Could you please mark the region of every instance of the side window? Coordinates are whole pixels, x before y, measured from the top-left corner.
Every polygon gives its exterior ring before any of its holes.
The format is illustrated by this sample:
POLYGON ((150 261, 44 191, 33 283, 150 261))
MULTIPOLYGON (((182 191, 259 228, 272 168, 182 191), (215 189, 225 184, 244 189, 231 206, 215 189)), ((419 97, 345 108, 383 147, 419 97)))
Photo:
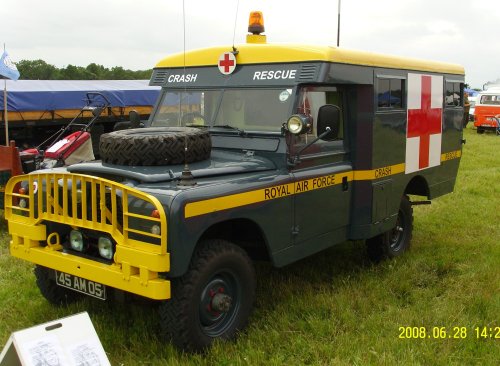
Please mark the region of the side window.
POLYGON ((343 148, 344 130, 344 126, 343 89, 336 87, 304 87, 301 91, 297 108, 297 113, 304 114, 310 116, 312 120, 312 127, 309 133, 304 134, 297 137, 296 146, 304 145, 316 138, 318 134, 317 130, 318 114, 320 107, 326 104, 330 104, 338 106, 341 111, 340 115, 341 117, 338 138, 334 141, 326 141, 320 140, 315 143, 316 148, 312 148, 307 153, 330 151, 332 146, 336 146, 338 149, 343 148))
POLYGON ((448 107, 453 107, 462 106, 463 104, 461 88, 461 83, 459 82, 448 82, 447 80, 446 84, 445 99, 445 105, 448 107))
POLYGON ((378 105, 379 109, 392 108, 403 108, 404 83, 404 79, 392 78, 379 78, 377 86, 377 97, 378 105))

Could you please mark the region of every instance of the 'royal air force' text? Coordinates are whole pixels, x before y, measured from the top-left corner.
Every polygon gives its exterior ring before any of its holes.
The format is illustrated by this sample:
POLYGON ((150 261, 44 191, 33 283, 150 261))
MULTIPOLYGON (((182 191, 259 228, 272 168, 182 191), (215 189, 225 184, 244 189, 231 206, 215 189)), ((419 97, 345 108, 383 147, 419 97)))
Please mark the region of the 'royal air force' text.
POLYGON ((336 183, 335 175, 330 175, 307 180, 299 181, 295 183, 282 185, 268 188, 264 189, 264 199, 267 200, 283 197, 312 190, 324 188, 335 185, 336 183))

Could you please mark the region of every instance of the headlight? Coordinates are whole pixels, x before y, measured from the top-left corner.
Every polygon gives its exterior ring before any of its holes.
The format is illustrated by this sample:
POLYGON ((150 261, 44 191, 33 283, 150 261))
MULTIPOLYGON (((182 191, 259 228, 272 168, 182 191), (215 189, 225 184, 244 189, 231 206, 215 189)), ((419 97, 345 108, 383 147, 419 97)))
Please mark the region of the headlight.
POLYGON ((69 236, 70 241, 70 245, 73 250, 82 252, 84 248, 83 236, 81 232, 77 230, 72 230, 70 233, 70 238, 69 236))
POLYGON ((98 241, 98 245, 99 253, 103 258, 110 260, 113 258, 113 244, 111 240, 109 238, 105 237, 99 237, 98 241))

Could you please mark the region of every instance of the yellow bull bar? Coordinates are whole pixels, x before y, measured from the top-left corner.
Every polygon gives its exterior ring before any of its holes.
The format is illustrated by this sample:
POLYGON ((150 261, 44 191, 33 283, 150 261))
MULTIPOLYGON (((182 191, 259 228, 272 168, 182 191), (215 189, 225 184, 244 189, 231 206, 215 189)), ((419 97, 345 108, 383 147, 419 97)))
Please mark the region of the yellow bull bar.
POLYGON ((170 281, 159 277, 159 273, 170 271, 170 258, 167 252, 167 223, 164 208, 156 197, 122 184, 105 179, 91 176, 56 172, 57 173, 39 173, 17 176, 10 179, 5 188, 5 214, 12 239, 10 245, 11 255, 55 270, 64 272, 129 292, 154 299, 170 299, 170 281), (60 235, 56 232, 48 232, 47 221, 69 225, 73 228, 83 228, 106 233, 116 241, 116 250, 111 265, 69 253, 63 252, 60 235), (151 230, 151 226, 157 226, 156 230, 151 230))

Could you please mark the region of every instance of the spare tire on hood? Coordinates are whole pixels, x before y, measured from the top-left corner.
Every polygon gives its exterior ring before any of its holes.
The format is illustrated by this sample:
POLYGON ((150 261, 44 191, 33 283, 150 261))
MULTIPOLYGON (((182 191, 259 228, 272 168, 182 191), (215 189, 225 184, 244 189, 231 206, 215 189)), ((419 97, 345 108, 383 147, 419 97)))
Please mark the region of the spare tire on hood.
POLYGON ((101 135, 99 147, 101 159, 105 163, 133 166, 148 166, 171 165, 195 162, 210 158, 211 146, 211 140, 208 131, 202 129, 185 127, 151 127, 149 128, 143 128, 120 130, 101 135))

